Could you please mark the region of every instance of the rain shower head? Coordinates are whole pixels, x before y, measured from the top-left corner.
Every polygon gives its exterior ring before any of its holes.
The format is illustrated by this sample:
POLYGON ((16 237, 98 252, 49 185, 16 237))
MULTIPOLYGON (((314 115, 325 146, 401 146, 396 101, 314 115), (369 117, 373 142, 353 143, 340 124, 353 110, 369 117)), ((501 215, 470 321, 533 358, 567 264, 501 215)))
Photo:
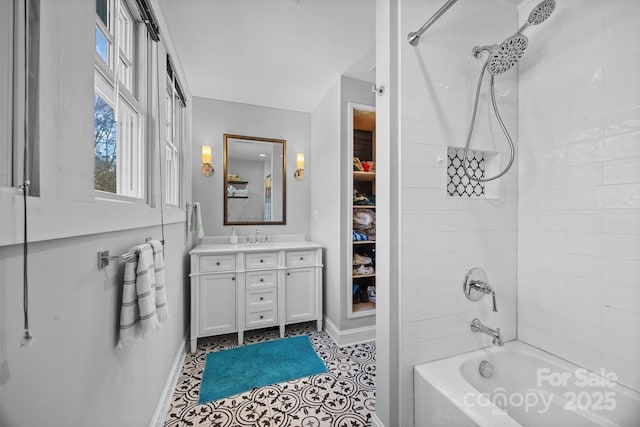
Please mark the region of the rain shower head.
POLYGON ((528 45, 528 40, 526 36, 518 34, 507 39, 494 49, 492 49, 487 60, 487 70, 493 75, 501 74, 507 71, 512 67, 517 64, 518 60, 522 57, 526 50, 528 45))
POLYGON ((487 60, 487 70, 493 75, 501 74, 507 71, 515 65, 525 52, 528 46, 528 39, 521 33, 530 26, 539 24, 545 21, 555 10, 556 4, 556 0, 544 0, 534 7, 529 16, 528 19, 515 35, 507 39, 499 45, 479 46, 474 47, 472 51, 473 56, 479 59, 481 52, 488 52, 489 56, 487 60))
POLYGON ((462 161, 464 173, 470 181, 481 182, 488 182, 499 178, 506 174, 512 165, 515 157, 515 149, 513 141, 499 114, 495 95, 494 76, 504 73, 516 65, 525 52, 528 46, 528 38, 521 33, 530 26, 542 23, 552 14, 556 6, 556 0, 542 0, 532 11, 527 20, 517 33, 507 39, 499 45, 475 46, 472 51, 472 55, 478 59, 483 52, 488 52, 489 55, 480 74, 477 85, 474 104, 463 156, 466 160, 474 127, 481 88, 485 71, 488 71, 491 75, 490 83, 491 87, 491 99, 495 115, 506 138, 510 149, 510 159, 506 167, 499 173, 491 177, 478 178, 470 174, 467 170, 467 161, 462 161))
POLYGON ((531 12, 528 18, 527 23, 530 25, 536 25, 541 23, 545 21, 553 12, 555 10, 556 4, 555 0, 545 0, 538 4, 531 12))

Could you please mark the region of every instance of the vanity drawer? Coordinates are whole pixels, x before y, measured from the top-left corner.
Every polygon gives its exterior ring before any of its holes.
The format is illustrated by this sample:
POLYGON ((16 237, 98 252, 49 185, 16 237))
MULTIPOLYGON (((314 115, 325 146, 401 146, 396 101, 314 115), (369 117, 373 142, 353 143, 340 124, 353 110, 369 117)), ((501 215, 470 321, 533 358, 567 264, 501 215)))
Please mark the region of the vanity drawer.
POLYGON ((232 271, 235 270, 236 262, 236 256, 231 254, 227 255, 220 255, 200 256, 200 273, 232 271))
POLYGON ((277 283, 277 270, 267 270, 263 271, 248 271, 245 278, 246 286, 247 290, 264 288, 269 287, 275 287, 277 283))
POLYGON ((256 328, 273 325, 277 325, 277 310, 274 308, 271 309, 259 310, 248 312, 246 314, 246 329, 256 328))
POLYGON ((307 266, 314 265, 314 259, 315 251, 295 251, 293 252, 287 252, 286 258, 287 260, 287 267, 307 266))
POLYGON ((245 255, 245 261, 247 269, 270 268, 277 268, 278 260, 277 252, 271 252, 267 253, 250 253, 245 255))
POLYGON ((276 307, 277 297, 277 291, 274 287, 274 289, 264 289, 264 290, 248 292, 245 299, 247 312, 253 312, 257 310, 272 309, 276 307))

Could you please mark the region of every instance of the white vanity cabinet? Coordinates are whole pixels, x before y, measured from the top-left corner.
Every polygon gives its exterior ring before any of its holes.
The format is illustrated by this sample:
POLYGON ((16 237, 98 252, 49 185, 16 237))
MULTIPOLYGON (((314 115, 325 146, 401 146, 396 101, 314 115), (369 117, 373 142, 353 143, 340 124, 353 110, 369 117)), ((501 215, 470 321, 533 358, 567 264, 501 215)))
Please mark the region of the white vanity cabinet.
POLYGON ((191 309, 190 352, 196 352, 197 338, 237 332, 239 344, 243 343, 244 331, 258 328, 280 326, 280 336, 284 337, 285 325, 316 320, 318 330, 322 330, 322 247, 314 243, 301 240, 288 242, 272 242, 265 244, 200 244, 191 251, 191 309))
MULTIPOLYGON (((321 311, 320 304, 322 299, 322 295, 314 284, 319 281, 321 282, 321 278, 316 277, 318 270, 314 267, 317 261, 315 251, 289 251, 286 255, 286 261, 287 267, 285 281, 285 320, 286 324, 312 320, 318 317, 318 312, 321 311)), ((320 324, 317 329, 322 329, 320 324)))
POLYGON ((196 290, 196 299, 200 315, 198 321, 198 329, 203 336, 214 335, 234 332, 237 330, 236 321, 236 312, 235 308, 237 299, 235 273, 227 273, 223 274, 209 274, 200 276, 199 281, 199 285, 196 290))

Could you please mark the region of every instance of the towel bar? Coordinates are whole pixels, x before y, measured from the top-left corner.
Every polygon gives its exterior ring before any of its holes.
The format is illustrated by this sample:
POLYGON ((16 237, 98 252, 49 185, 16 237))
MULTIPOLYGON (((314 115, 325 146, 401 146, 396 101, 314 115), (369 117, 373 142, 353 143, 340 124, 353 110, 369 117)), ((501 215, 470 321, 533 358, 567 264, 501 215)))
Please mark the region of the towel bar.
MULTIPOLYGON (((118 260, 119 264, 121 264, 135 259, 137 255, 135 252, 127 252, 119 256, 110 256, 109 250, 102 250, 97 252, 98 264, 98 269, 101 269, 109 265, 111 260, 118 260)), ((144 239, 146 244, 153 239, 148 237, 144 239)), ((164 241, 161 242, 164 244, 164 241)))
POLYGON ((98 254, 98 268, 101 269, 109 265, 111 260, 118 260, 119 264, 135 259, 136 254, 132 252, 128 252, 119 256, 110 256, 109 250, 104 250, 102 251, 98 251, 97 256, 98 254))

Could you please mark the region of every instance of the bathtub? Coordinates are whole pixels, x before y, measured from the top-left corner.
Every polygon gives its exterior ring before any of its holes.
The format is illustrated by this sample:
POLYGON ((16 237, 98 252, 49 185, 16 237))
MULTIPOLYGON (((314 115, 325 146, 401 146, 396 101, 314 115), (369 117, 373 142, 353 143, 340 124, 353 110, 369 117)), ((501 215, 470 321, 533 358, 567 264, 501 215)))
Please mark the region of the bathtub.
POLYGON ((448 426, 467 426, 498 427, 535 426, 554 427, 623 426, 640 427, 640 394, 618 384, 615 373, 602 370, 597 375, 570 363, 518 341, 513 341, 502 347, 491 347, 449 358, 415 366, 414 371, 415 427, 448 426), (493 366, 493 374, 489 379, 480 375, 479 365, 486 360, 493 366))

